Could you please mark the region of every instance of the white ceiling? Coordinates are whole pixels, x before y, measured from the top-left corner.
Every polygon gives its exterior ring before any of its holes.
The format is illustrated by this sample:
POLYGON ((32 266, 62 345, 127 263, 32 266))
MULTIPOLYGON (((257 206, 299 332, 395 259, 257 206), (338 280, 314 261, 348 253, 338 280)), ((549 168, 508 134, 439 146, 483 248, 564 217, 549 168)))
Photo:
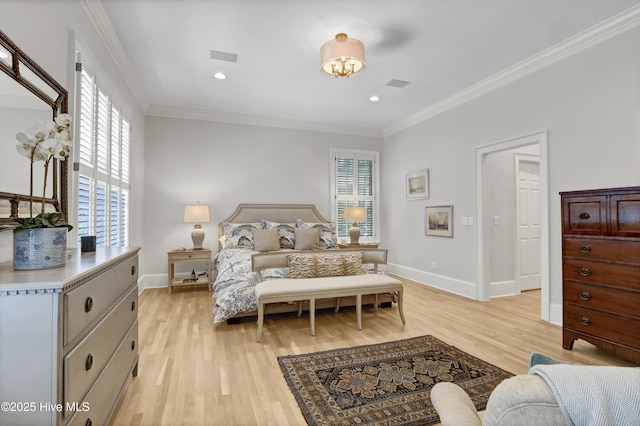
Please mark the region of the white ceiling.
POLYGON ((638 4, 639 0, 282 0, 101 0, 150 108, 238 114, 381 130, 425 109, 638 4), (339 31, 365 43, 367 65, 363 73, 350 79, 331 79, 320 74, 319 47, 339 31), (236 63, 209 59, 210 49, 239 55, 236 63), (385 85, 392 79, 410 81, 403 89, 385 85), (217 80, 212 76, 220 70, 228 75, 227 80, 217 80), (375 104, 368 100, 372 94, 382 99, 375 104))

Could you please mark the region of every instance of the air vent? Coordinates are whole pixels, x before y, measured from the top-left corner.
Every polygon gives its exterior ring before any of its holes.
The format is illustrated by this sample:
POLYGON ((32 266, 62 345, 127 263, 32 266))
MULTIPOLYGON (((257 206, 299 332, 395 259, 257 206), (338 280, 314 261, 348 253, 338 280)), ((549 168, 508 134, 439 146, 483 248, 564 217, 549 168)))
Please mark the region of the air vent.
POLYGON ((236 54, 225 52, 220 51, 210 50, 210 58, 215 60, 219 60, 229 62, 237 62, 238 58, 238 55, 236 54))
POLYGON ((403 88, 409 84, 411 82, 393 79, 386 84, 386 86, 396 87, 399 88, 403 88))

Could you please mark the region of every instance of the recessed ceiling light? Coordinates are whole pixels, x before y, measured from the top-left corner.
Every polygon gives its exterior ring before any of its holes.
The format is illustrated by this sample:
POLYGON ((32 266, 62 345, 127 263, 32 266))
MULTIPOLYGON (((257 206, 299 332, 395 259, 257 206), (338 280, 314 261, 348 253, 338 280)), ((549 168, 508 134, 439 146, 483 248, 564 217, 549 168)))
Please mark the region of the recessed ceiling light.
POLYGON ((380 100, 380 97, 376 95, 372 96, 368 99, 372 102, 376 102, 380 100))
POLYGON ((218 72, 214 74, 214 76, 216 79, 223 80, 227 78, 227 77, 224 73, 220 72, 218 72))

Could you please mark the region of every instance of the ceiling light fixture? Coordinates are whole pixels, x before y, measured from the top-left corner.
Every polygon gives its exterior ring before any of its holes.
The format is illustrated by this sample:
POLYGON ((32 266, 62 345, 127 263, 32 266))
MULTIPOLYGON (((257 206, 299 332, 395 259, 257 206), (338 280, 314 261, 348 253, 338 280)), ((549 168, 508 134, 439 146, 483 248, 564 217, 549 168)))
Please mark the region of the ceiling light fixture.
POLYGON ((380 97, 376 95, 374 95, 369 98, 369 100, 372 102, 376 102, 380 100, 380 97))
POLYGON ((214 74, 214 76, 216 79, 223 80, 227 78, 227 77, 224 73, 220 72, 218 72, 214 74))
POLYGON ((321 70, 324 75, 335 78, 342 77, 348 77, 356 75, 363 71, 365 66, 365 50, 362 42, 352 38, 348 38, 347 34, 343 33, 336 34, 334 41, 333 39, 323 44, 320 50, 321 58, 321 70))

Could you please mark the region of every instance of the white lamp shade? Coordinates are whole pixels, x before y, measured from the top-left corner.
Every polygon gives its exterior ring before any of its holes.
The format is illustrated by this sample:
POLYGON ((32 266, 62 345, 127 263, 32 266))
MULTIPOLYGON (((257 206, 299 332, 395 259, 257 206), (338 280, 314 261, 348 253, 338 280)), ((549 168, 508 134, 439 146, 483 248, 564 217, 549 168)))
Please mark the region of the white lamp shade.
POLYGON ((366 211, 364 207, 354 206, 344 207, 343 218, 346 220, 355 222, 362 221, 366 220, 366 211))
POLYGON ((363 71, 365 66, 365 51, 364 44, 359 40, 347 37, 346 34, 340 33, 334 39, 327 42, 322 45, 320 50, 321 60, 321 70, 324 75, 331 77, 335 76, 332 69, 332 65, 340 68, 342 60, 346 62, 345 66, 350 67, 353 63, 353 72, 348 75, 356 75, 363 71))
POLYGON ((210 209, 208 205, 192 205, 188 206, 185 206, 184 219, 184 223, 206 223, 210 222, 210 209))

